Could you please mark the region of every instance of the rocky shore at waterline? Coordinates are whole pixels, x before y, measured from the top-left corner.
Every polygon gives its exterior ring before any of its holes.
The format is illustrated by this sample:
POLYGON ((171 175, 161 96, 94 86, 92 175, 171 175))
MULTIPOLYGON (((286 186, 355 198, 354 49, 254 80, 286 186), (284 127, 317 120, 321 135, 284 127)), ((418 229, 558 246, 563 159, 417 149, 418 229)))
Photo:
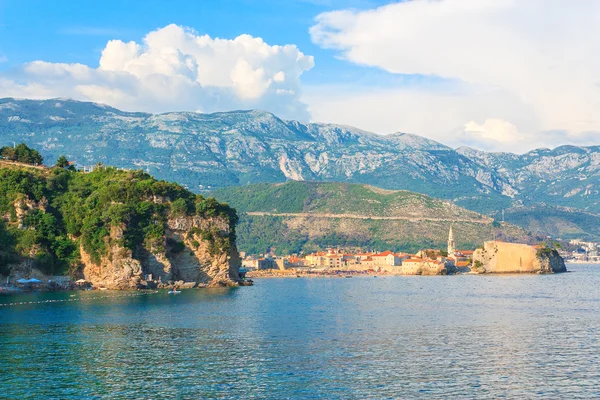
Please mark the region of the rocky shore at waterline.
POLYGON ((152 290, 163 289, 168 290, 175 289, 193 289, 223 287, 252 286, 252 280, 241 280, 233 284, 230 282, 211 281, 210 283, 199 282, 173 281, 164 282, 156 281, 122 281, 110 286, 98 285, 82 279, 75 282, 58 282, 50 280, 44 280, 32 279, 33 282, 20 283, 16 281, 0 286, 0 294, 6 294, 26 292, 76 291, 99 290, 127 291, 136 290, 152 290))

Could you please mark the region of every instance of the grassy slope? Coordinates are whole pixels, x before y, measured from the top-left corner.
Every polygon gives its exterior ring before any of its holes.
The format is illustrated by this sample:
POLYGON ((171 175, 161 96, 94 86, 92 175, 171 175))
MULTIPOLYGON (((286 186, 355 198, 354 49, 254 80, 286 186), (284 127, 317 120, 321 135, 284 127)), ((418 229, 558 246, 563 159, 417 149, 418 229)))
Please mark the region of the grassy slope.
POLYGON ((257 211, 279 213, 323 213, 350 214, 370 216, 408 216, 438 218, 445 218, 452 217, 466 219, 481 219, 481 214, 458 207, 450 203, 421 194, 405 191, 389 191, 366 185, 341 183, 289 182, 285 184, 261 184, 221 189, 213 192, 215 196, 230 203, 243 212, 257 211))
MULTIPOLYGON (((450 221, 364 220, 340 218, 259 216, 243 214, 250 212, 329 214, 349 214, 365 216, 389 216, 419 218, 440 218, 482 220, 481 215, 446 202, 420 194, 404 191, 386 191, 365 185, 338 183, 290 182, 284 184, 261 184, 221 189, 211 193, 220 200, 226 201, 241 212, 240 221, 237 232, 240 250, 258 254, 273 246, 281 254, 313 250, 330 246, 354 247, 411 251, 432 247, 445 248, 450 221)), ((467 222, 453 223, 459 247, 475 248, 484 240, 499 236, 508 240, 531 240, 523 230, 509 224, 499 227, 493 227, 491 221, 487 223, 467 222)))

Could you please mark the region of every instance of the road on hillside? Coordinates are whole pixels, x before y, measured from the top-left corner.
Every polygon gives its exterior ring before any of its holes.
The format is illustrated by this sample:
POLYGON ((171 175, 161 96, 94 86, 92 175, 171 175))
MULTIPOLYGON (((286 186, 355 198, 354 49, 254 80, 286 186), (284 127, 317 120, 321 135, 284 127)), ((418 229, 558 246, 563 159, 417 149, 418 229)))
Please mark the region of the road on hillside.
POLYGON ((475 219, 453 218, 437 218, 421 217, 399 216, 368 216, 352 214, 315 213, 284 213, 262 212, 246 212, 247 215, 254 216, 292 217, 319 218, 338 219, 345 218, 343 219, 380 220, 402 220, 414 222, 423 221, 448 222, 463 222, 483 224, 488 224, 494 221, 490 218, 475 219))

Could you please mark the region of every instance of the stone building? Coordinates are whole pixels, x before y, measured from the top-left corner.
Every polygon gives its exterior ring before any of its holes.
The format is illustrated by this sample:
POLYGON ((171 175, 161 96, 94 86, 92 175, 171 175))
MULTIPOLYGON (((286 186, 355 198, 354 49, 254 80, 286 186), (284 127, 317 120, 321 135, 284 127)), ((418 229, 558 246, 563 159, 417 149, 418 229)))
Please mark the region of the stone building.
POLYGON ((452 224, 450 227, 447 248, 448 255, 446 256, 450 258, 455 258, 456 254, 456 246, 453 233, 452 224))
POLYGON ((501 241, 489 241, 484 243, 484 247, 475 251, 473 258, 475 266, 484 268, 485 272, 492 273, 545 273, 566 272, 564 261, 560 256, 556 250, 524 244, 500 242, 501 241))

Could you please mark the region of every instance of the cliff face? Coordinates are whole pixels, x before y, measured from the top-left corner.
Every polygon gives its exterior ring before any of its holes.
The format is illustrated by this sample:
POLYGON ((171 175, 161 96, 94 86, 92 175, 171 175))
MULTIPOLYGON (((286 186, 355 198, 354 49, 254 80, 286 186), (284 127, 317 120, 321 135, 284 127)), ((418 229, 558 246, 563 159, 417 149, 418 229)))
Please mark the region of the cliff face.
POLYGON ((556 250, 546 249, 541 249, 537 247, 524 244, 507 243, 495 241, 484 242, 484 247, 475 251, 473 258, 474 265, 479 269, 483 269, 485 273, 551 273, 566 272, 566 267, 562 258, 556 250))
POLYGON ((118 244, 127 227, 112 227, 110 237, 105 239, 110 245, 109 253, 96 262, 81 247, 81 277, 97 286, 113 289, 125 289, 142 287, 148 284, 145 279, 150 275, 152 280, 164 283, 171 281, 179 281, 200 283, 212 286, 234 286, 238 284, 241 261, 232 236, 232 228, 226 218, 204 218, 197 216, 169 219, 163 237, 139 250, 135 254, 118 244))
POLYGON ((225 218, 204 219, 196 216, 169 220, 168 224, 167 237, 172 240, 181 241, 184 245, 184 249, 171 257, 171 261, 174 266, 173 276, 181 280, 208 283, 212 285, 233 285, 240 280, 239 275, 239 269, 241 265, 241 261, 233 235, 233 228, 225 218))
POLYGON ((550 251, 544 251, 538 252, 537 262, 542 273, 554 273, 567 272, 566 266, 563 259, 555 249, 550 251))

